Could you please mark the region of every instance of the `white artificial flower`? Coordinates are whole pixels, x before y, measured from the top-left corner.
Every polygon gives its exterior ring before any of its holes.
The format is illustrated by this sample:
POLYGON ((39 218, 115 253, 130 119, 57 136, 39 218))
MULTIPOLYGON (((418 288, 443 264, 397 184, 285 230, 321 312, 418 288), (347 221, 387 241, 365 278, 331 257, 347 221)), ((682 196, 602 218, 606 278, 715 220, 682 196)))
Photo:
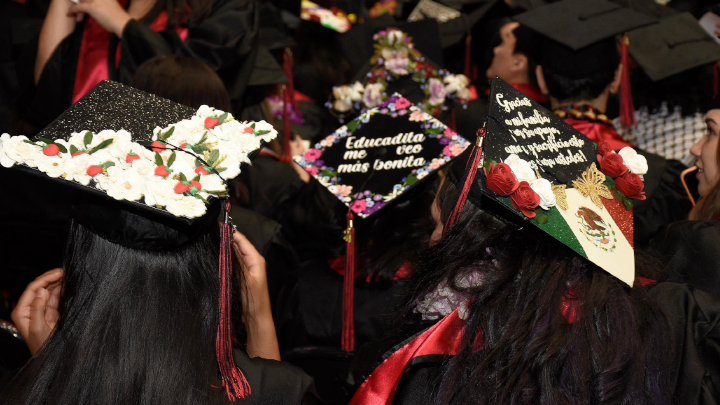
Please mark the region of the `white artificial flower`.
POLYGON ((460 98, 465 100, 470 99, 471 95, 472 95, 470 89, 468 88, 461 88, 463 89, 459 89, 456 93, 456 97, 460 98))
POLYGON ((443 81, 445 85, 445 89, 448 94, 455 93, 467 88, 469 81, 465 75, 461 74, 455 75, 446 75, 443 81))
POLYGON ((367 108, 373 108, 379 105, 382 101, 382 95, 383 85, 380 83, 375 83, 373 84, 368 84, 365 89, 363 96, 363 100, 364 104, 367 108))
POLYGON ((349 96, 352 100, 354 102, 360 102, 362 99, 362 95, 364 91, 364 87, 362 83, 358 81, 356 81, 350 88, 349 96))
POLYGON ((7 137, 3 143, 3 149, 7 158, 18 163, 23 163, 31 167, 36 167, 34 160, 42 155, 42 147, 35 145, 24 142, 28 140, 26 136, 14 136, 7 139, 7 137))
POLYGON ((167 211, 176 216, 181 216, 191 218, 201 217, 206 211, 206 206, 204 202, 197 198, 189 196, 184 196, 183 198, 176 200, 170 200, 166 206, 167 211))
POLYGON ((381 54, 384 60, 384 67, 390 72, 397 75, 408 75, 409 73, 408 69, 410 64, 409 54, 407 48, 402 48, 398 50, 392 50, 388 48, 382 48, 381 54))
POLYGON ((203 190, 216 191, 220 191, 227 190, 224 181, 217 174, 212 173, 210 174, 201 176, 200 181, 199 179, 202 189, 203 190))
POLYGON ((124 130, 122 130, 115 132, 106 134, 105 139, 113 139, 113 143, 108 146, 105 149, 110 155, 122 162, 124 162, 126 157, 129 152, 133 147, 132 137, 130 133, 124 130))
POLYGON ((540 196, 541 200, 539 205, 543 210, 548 210, 556 205, 556 198, 554 193, 552 189, 552 184, 547 180, 543 178, 539 178, 530 182, 530 186, 533 191, 540 196))
POLYGON ((10 138, 11 138, 9 134, 5 133, 0 136, 0 163, 3 167, 8 168, 12 167, 15 163, 15 161, 7 156, 4 150, 5 145, 9 146, 10 142, 10 138))
POLYGON ((646 174, 648 170, 648 166, 647 161, 645 157, 637 153, 633 148, 629 147, 623 147, 618 153, 623 157, 623 161, 630 171, 641 176, 646 174))
POLYGON ((536 175, 534 171, 528 162, 520 158, 515 154, 511 154, 505 159, 504 163, 508 165, 511 169, 516 178, 519 182, 526 181, 529 183, 536 179, 536 175))
POLYGON ((137 201, 143 197, 143 193, 145 189, 145 185, 146 177, 141 175, 135 170, 131 168, 125 169, 119 166, 112 166, 107 169, 108 178, 106 191, 109 196, 119 200, 137 201))
POLYGON ((166 179, 156 176, 154 176, 147 179, 144 185, 144 192, 143 190, 145 204, 152 206, 167 206, 172 201, 183 199, 183 195, 175 193, 174 188, 178 181, 170 178, 166 179))
POLYGON ((387 35, 389 45, 393 45, 397 43, 403 42, 405 37, 405 33, 399 30, 390 30, 387 35))
POLYGON ((446 92, 445 88, 443 84, 439 79, 435 78, 430 78, 428 82, 429 96, 428 101, 430 105, 437 106, 441 105, 445 102, 446 92))
POLYGON ((84 185, 88 185, 91 178, 87 173, 87 168, 90 166, 91 156, 85 153, 84 153, 64 160, 64 167, 65 179, 71 181, 75 181, 84 185))
MULTIPOLYGON (((42 171, 50 177, 57 178, 63 175, 65 170, 65 163, 63 158, 59 155, 53 156, 47 156, 43 155, 35 158, 35 162, 37 166, 38 170, 42 171)), ((70 155, 64 154, 68 157, 70 155)))
MULTIPOLYGON (((215 110, 215 109, 206 105, 203 105, 199 107, 197 113, 196 111, 196 116, 206 118, 204 117, 209 117, 217 114, 219 110, 215 110)), ((218 114, 222 114, 222 112, 221 112, 218 114)))
POLYGON ((341 86, 337 86, 333 88, 333 97, 335 100, 333 104, 333 108, 337 111, 342 113, 349 111, 353 108, 353 101, 351 95, 352 92, 350 86, 343 85, 341 86))

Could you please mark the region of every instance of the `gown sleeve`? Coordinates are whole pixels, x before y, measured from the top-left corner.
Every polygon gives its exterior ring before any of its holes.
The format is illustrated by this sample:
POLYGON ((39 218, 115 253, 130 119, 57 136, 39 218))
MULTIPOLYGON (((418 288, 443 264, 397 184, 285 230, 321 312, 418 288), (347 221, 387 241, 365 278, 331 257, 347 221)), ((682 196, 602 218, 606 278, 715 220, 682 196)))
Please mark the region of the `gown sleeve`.
POLYGON ((241 99, 249 80, 256 56, 259 25, 259 10, 254 0, 218 0, 214 4, 207 17, 196 24, 190 22, 185 41, 176 30, 172 29, 156 32, 146 25, 132 19, 124 29, 121 44, 121 61, 118 68, 121 83, 128 83, 139 65, 154 57, 173 54, 177 54, 198 59, 206 64, 221 77, 228 91, 235 112, 239 113, 241 109, 241 99))
POLYGON ((674 384, 674 403, 706 405, 720 404, 720 301, 711 295, 687 285, 671 283, 661 283, 649 289, 649 295, 660 305, 671 325, 676 350, 675 359, 672 369, 671 384, 674 384))

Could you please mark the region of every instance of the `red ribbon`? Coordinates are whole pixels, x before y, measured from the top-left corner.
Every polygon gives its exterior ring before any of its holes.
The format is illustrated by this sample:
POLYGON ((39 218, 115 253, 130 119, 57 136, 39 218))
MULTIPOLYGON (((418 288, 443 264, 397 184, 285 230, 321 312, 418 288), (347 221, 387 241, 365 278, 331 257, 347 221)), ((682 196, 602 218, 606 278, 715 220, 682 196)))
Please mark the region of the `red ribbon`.
POLYGON ((355 258, 355 230, 353 225, 354 215, 349 211, 346 216, 348 222, 348 226, 345 237, 346 243, 346 268, 344 276, 343 301, 341 346, 343 351, 348 352, 354 351, 355 338, 354 327, 354 302, 355 258))
POLYGON ((625 128, 631 127, 636 124, 635 117, 635 111, 632 96, 630 80, 629 61, 629 40, 626 34, 622 37, 621 52, 621 57, 622 69, 620 103, 620 119, 621 125, 625 128))

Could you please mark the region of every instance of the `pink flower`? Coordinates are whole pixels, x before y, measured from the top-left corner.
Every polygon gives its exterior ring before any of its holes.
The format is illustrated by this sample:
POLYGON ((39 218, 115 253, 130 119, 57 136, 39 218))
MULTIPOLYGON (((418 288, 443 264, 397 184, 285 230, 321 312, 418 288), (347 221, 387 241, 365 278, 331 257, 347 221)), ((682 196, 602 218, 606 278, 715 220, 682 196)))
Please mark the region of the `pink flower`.
POLYGON ((429 117, 430 116, 426 113, 420 110, 416 110, 411 113, 409 117, 409 120, 415 122, 422 122, 426 121, 429 117))
POLYGON ((367 108, 374 108, 382 102, 382 95, 383 85, 380 83, 375 83, 373 84, 369 84, 367 85, 363 94, 363 102, 367 108))
POLYGON ((439 158, 436 158, 432 160, 429 166, 429 169, 434 170, 435 170, 442 166, 445 162, 444 160, 439 158))
POLYGON ((316 149, 310 149, 304 153, 304 159, 309 162, 310 162, 314 161, 320 157, 322 153, 320 150, 316 149))
POLYGON ((357 200, 353 202, 350 206, 350 209, 355 212, 359 213, 363 211, 367 208, 367 203, 364 199, 362 200, 357 200))
POLYGON ((408 68, 410 61, 407 48, 403 48, 393 51, 388 48, 384 48, 381 53, 383 58, 385 59, 384 64, 385 68, 393 74, 402 75, 408 75, 409 73, 408 68))
POLYGON ((348 185, 337 185, 334 194, 340 197, 345 197, 349 196, 352 192, 353 187, 348 185))
POLYGON ((402 97, 396 101, 395 104, 396 109, 405 109, 411 105, 410 101, 403 97, 402 97))
POLYGON ((448 127, 446 127, 443 133, 445 135, 450 137, 455 136, 458 134, 450 128, 448 127))
POLYGON ((326 147, 332 146, 337 138, 337 136, 333 135, 329 135, 320 142, 321 146, 326 147))
POLYGON ((309 166, 311 167, 307 167, 306 170, 310 175, 315 176, 319 173, 319 170, 314 166, 309 166))
POLYGON ((428 101, 432 106, 437 106, 442 105, 445 101, 446 91, 442 81, 436 78, 431 78, 429 81, 429 87, 430 97, 428 101))

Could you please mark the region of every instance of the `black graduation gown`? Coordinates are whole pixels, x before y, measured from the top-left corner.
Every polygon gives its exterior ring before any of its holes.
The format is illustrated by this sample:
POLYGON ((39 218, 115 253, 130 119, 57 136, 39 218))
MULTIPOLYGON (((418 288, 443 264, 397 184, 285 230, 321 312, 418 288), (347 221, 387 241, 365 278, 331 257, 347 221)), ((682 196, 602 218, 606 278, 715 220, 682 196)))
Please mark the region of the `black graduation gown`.
MULTIPOLYGON (((675 355, 670 375, 675 403, 687 405, 714 405, 720 403, 720 300, 688 285, 666 282, 647 286, 650 297, 658 303, 670 323, 675 345, 675 355)), ((428 355, 414 358, 404 369, 393 400, 393 404, 433 404, 440 378, 446 369, 450 355, 428 355)), ((368 345, 355 355, 361 359, 356 361, 349 379, 358 387, 370 373, 365 367, 368 363, 366 358, 381 352, 378 345, 368 345)), ((408 343, 410 339, 398 343, 399 339, 384 341, 384 347, 390 348, 375 365, 408 343)))
MULTIPOLYGON (((183 42, 177 32, 170 28, 157 33, 141 22, 131 20, 124 29, 122 39, 112 36, 109 47, 108 57, 109 79, 128 85, 139 65, 153 57, 175 54, 196 58, 210 66, 222 79, 228 91, 235 112, 241 111, 241 99, 246 88, 254 63, 257 50, 258 8, 254 0, 215 0, 207 17, 200 21, 191 21, 187 24, 188 32, 187 39, 183 42), (116 68, 115 56, 118 43, 121 50, 120 60, 116 68)), ((80 23, 74 32, 61 42, 47 63, 33 94, 28 96, 29 104, 24 107, 23 118, 40 128, 45 127, 71 105, 76 72, 85 23, 80 23)))
POLYGON ((720 222, 714 221, 692 221, 688 220, 670 224, 657 234, 649 244, 649 250, 652 256, 659 259, 669 276, 690 284, 710 294, 720 297, 720 222))

